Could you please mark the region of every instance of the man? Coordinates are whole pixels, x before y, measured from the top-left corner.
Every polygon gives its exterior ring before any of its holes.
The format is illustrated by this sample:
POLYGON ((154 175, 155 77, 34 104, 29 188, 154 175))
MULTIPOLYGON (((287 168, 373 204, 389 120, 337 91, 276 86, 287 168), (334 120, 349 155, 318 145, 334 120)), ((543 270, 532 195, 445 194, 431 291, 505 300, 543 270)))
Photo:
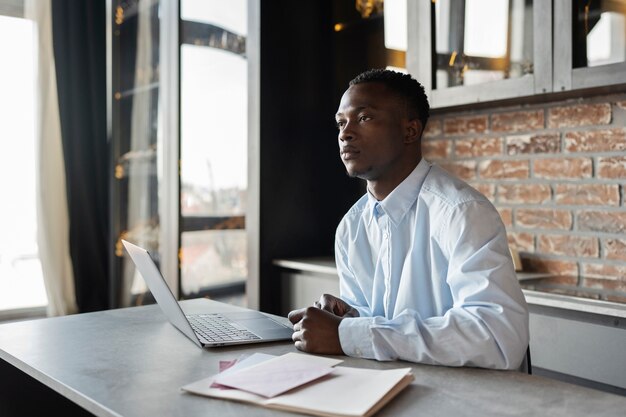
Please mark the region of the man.
POLYGON ((293 338, 296 348, 310 353, 339 354, 382 360, 401 360, 451 366, 472 366, 502 369, 517 369, 523 360, 529 340, 527 305, 516 278, 508 247, 505 229, 497 211, 486 198, 463 182, 421 158, 421 136, 429 114, 429 105, 422 86, 408 75, 386 70, 369 70, 352 80, 342 98, 336 117, 340 155, 349 176, 367 180, 367 192, 346 214, 337 228, 335 243, 336 262, 340 280, 340 298, 324 294, 314 306, 290 312, 289 317, 294 326, 293 338))

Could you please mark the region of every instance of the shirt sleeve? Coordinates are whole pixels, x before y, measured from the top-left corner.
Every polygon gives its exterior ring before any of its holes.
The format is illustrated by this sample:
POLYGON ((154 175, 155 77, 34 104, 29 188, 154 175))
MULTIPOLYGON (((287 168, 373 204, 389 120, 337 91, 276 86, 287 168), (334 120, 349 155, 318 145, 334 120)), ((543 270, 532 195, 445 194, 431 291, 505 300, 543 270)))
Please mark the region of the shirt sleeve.
POLYGON ((445 279, 453 298, 453 306, 441 316, 423 318, 416 310, 406 309, 390 320, 384 317, 365 317, 342 320, 339 329, 340 342, 344 351, 347 355, 383 360, 400 359, 415 362, 453 366, 473 366, 501 369, 517 369, 522 362, 528 343, 528 309, 516 277, 508 247, 505 228, 495 208, 489 202, 473 201, 452 208, 448 215, 448 219, 435 238, 448 258, 448 270, 445 279))

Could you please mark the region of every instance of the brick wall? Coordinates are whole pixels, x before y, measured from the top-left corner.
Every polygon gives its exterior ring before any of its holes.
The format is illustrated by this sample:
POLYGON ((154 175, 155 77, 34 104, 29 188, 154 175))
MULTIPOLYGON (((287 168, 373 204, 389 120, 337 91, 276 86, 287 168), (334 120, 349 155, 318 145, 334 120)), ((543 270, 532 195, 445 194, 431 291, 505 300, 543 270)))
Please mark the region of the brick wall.
POLYGON ((621 94, 538 104, 436 114, 429 120, 423 139, 424 158, 437 163, 469 183, 490 199, 499 211, 506 226, 510 245, 519 251, 525 271, 553 273, 555 278, 529 281, 525 287, 626 303, 626 207, 624 195, 626 191, 626 94, 621 94))

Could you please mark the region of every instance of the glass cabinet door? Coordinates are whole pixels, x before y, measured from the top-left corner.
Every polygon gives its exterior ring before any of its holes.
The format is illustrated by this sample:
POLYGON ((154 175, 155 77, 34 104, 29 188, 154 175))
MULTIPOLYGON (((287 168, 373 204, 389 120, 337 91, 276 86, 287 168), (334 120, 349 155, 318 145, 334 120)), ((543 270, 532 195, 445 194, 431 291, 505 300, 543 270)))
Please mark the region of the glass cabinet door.
POLYGON ((427 1, 409 2, 409 26, 407 62, 409 71, 425 86, 433 108, 527 96, 551 91, 551 2, 539 2, 531 0, 447 0, 427 1))
POLYGON ((562 29, 554 33, 555 48, 554 52, 555 78, 555 91, 605 86, 625 83, 626 77, 626 0, 555 0, 555 24, 562 29))

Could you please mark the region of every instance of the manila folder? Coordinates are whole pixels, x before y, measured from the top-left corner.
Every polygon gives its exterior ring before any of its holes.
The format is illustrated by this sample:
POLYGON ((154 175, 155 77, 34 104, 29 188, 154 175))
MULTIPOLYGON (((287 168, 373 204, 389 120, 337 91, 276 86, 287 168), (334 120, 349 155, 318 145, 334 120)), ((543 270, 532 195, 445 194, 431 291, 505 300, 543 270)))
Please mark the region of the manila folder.
POLYGON ((336 366, 332 374, 272 398, 267 398, 254 394, 234 389, 226 390, 211 388, 211 378, 183 387, 185 391, 195 394, 256 404, 264 407, 326 417, 334 416, 347 417, 372 416, 414 380, 413 375, 410 368, 404 368, 385 370, 355 368, 336 366))

